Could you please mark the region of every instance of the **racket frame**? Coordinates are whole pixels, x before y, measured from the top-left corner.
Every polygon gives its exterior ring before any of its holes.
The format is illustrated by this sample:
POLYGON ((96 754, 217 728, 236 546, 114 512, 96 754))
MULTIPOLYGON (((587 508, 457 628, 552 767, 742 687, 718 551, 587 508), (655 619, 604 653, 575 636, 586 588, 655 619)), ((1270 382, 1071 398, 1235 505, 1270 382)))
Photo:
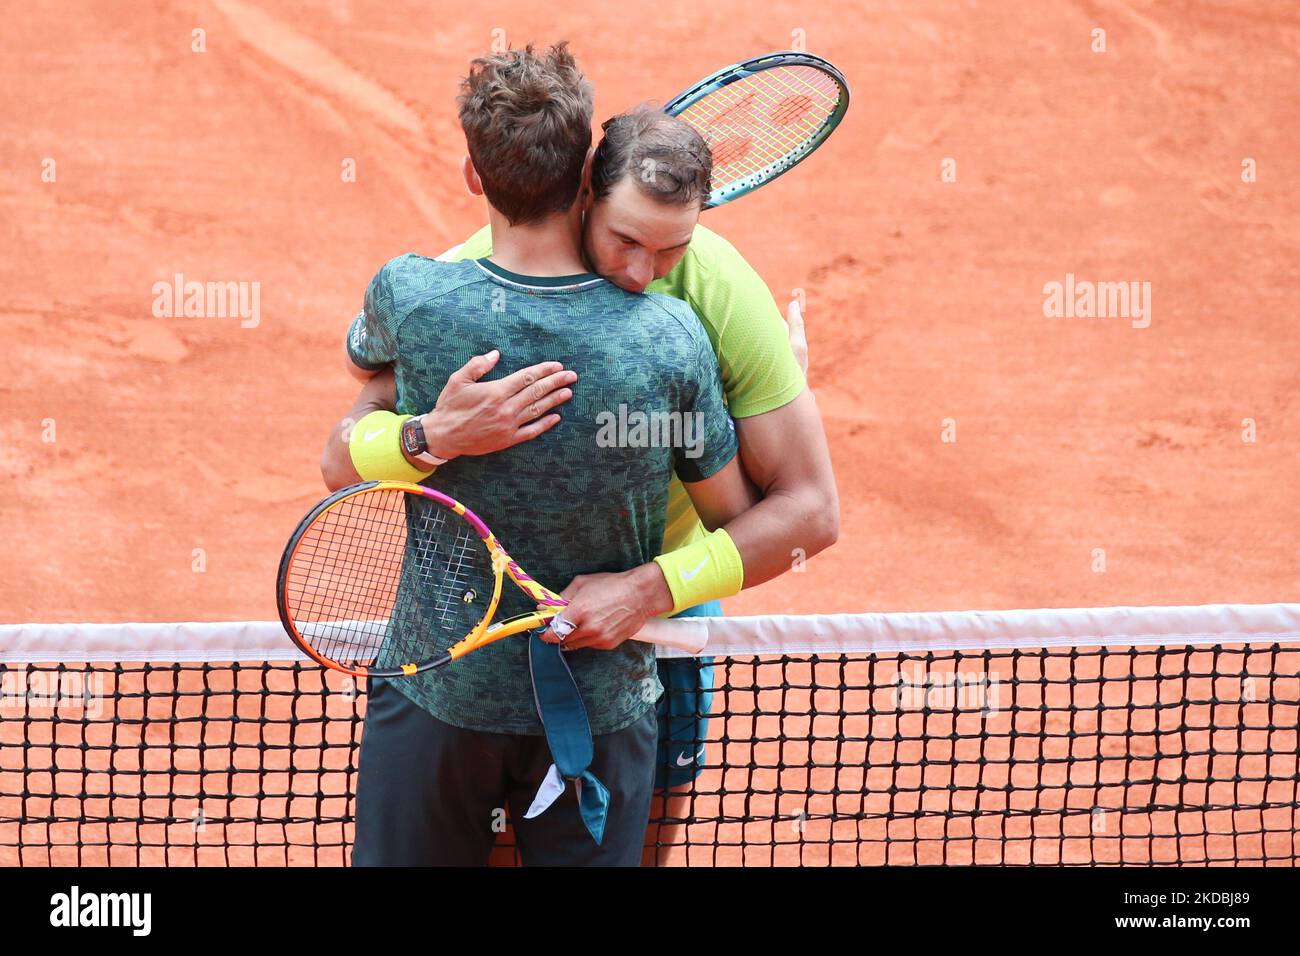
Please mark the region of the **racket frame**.
POLYGON ((542 626, 567 605, 567 601, 529 576, 502 547, 484 521, 466 506, 437 490, 413 483, 396 481, 364 481, 336 491, 317 504, 298 524, 284 550, 277 575, 277 606, 282 624, 294 643, 310 658, 323 666, 354 676, 394 677, 411 675, 446 665, 472 651, 500 639, 542 626), (346 666, 319 653, 300 631, 291 613, 287 592, 288 577, 298 551, 309 529, 325 515, 353 497, 380 491, 396 491, 420 495, 445 507, 464 520, 484 544, 490 558, 494 576, 494 593, 484 615, 468 634, 445 650, 424 661, 407 663, 394 667, 376 668, 365 665, 346 666), (504 577, 509 577, 526 595, 540 606, 537 610, 523 613, 495 622, 491 620, 499 605, 504 577))
POLYGON ((796 151, 725 187, 713 190, 702 208, 715 208, 751 192, 789 171, 819 147, 838 126, 847 110, 850 99, 850 89, 842 73, 830 62, 816 55, 795 51, 778 51, 742 61, 717 71, 671 99, 663 108, 663 112, 676 116, 710 94, 730 84, 769 69, 786 66, 806 66, 820 70, 828 75, 838 84, 841 94, 835 110, 815 136, 796 151))

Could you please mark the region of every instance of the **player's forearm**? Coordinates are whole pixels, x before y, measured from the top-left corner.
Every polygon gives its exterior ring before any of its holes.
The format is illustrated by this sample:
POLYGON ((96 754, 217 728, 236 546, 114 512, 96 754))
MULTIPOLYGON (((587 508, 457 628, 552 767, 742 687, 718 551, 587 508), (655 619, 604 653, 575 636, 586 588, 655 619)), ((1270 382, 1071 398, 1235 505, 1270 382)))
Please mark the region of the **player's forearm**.
POLYGON ((336 490, 361 480, 351 457, 349 442, 355 424, 371 412, 381 410, 391 411, 395 408, 396 392, 393 371, 389 369, 383 371, 370 380, 358 395, 356 402, 344 418, 337 422, 332 429, 321 458, 322 477, 330 490, 336 490))
MULTIPOLYGON (((838 532, 837 506, 832 501, 828 507, 819 494, 793 493, 780 488, 770 490, 762 500, 723 522, 705 520, 712 532, 700 540, 654 559, 662 574, 662 581, 642 578, 642 586, 659 595, 661 585, 670 591, 673 609, 681 610, 719 598, 725 598, 779 576, 833 542, 838 532)), ((699 509, 700 495, 691 495, 703 517, 707 513, 717 514, 716 509, 699 509)), ((647 591, 646 602, 654 600, 647 591)))
POLYGON ((334 491, 362 480, 351 461, 346 442, 341 442, 338 437, 338 433, 341 429, 341 422, 332 434, 322 455, 320 465, 323 480, 328 489, 334 491), (341 444, 342 451, 338 450, 341 444))
POLYGON ((332 430, 321 459, 322 476, 328 488, 333 491, 362 480, 352 459, 349 440, 357 422, 372 411, 382 410, 376 407, 356 408, 334 426, 332 430))
POLYGON ((750 509, 722 526, 734 543, 743 563, 743 584, 746 589, 779 576, 834 543, 838 534, 838 505, 836 501, 826 502, 821 494, 810 489, 792 490, 779 489, 770 492, 750 509))

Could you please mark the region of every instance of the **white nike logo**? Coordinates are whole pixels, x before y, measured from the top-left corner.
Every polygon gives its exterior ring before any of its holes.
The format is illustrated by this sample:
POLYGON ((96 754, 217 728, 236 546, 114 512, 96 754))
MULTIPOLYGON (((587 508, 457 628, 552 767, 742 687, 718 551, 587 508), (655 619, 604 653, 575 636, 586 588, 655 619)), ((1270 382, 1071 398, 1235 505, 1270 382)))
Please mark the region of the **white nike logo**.
POLYGON ((701 747, 694 755, 679 754, 676 759, 676 764, 680 767, 688 766, 696 761, 704 752, 704 747, 701 747))
POLYGON ((368 442, 372 441, 384 433, 384 429, 378 429, 380 430, 368 431, 364 434, 364 440, 368 442))
POLYGON ((691 581, 703 568, 708 562, 709 558, 707 556, 692 570, 683 570, 681 574, 683 581, 691 581))

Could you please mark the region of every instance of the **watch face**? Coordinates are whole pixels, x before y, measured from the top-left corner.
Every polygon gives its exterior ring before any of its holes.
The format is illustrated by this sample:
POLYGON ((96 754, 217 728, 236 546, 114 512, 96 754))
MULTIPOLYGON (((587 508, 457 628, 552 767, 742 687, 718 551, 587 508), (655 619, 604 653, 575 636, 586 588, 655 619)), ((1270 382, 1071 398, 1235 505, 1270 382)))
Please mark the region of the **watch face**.
POLYGON ((403 426, 401 434, 404 450, 411 455, 419 455, 427 452, 427 445, 424 439, 423 430, 420 426, 418 418, 407 419, 403 426))

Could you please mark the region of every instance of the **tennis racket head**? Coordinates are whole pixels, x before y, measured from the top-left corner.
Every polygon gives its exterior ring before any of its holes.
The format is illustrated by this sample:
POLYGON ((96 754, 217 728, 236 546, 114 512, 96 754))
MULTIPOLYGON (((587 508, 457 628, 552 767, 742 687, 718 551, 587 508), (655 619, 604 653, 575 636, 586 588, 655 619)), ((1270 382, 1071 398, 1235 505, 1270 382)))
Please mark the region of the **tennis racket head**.
POLYGON ((713 154, 713 187, 704 208, 716 207, 746 194, 787 172, 817 149, 840 123, 848 107, 850 95, 846 79, 830 62, 810 54, 785 50, 737 63, 711 75, 669 101, 663 110, 688 122, 704 137, 713 154))
POLYGON ((357 676, 397 677, 443 665, 491 641, 541 624, 565 602, 524 574, 503 551, 486 525, 466 507, 433 489, 408 483, 370 481, 347 487, 325 498, 301 521, 284 550, 277 581, 277 599, 281 620, 290 636, 307 655, 323 665, 357 676), (549 608, 488 627, 500 599, 503 575, 508 575, 533 598, 550 602, 549 608))

